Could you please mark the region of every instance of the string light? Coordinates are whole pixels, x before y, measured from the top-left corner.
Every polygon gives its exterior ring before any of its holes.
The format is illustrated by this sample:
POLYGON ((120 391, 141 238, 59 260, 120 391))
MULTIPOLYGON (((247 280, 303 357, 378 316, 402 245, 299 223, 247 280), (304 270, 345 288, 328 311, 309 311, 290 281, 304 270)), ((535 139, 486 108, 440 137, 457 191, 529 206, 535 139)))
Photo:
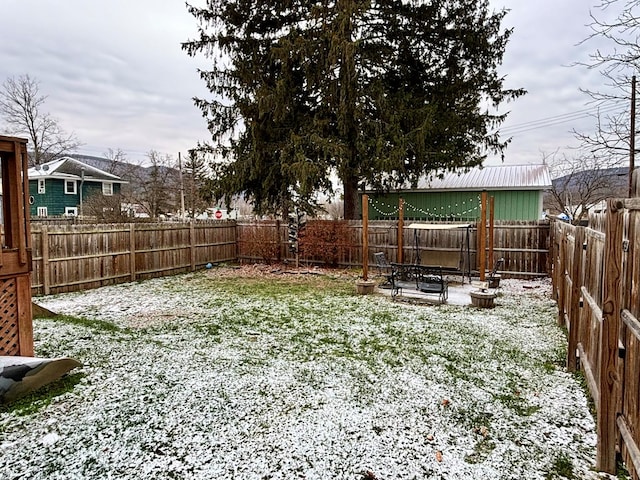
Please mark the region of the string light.
POLYGON ((396 216, 399 212, 399 207, 393 205, 387 204, 380 202, 379 204, 375 202, 372 198, 369 198, 369 203, 376 212, 381 215, 386 216, 396 216), (382 208, 393 209, 391 212, 385 212, 380 209, 382 208))
MULTIPOLYGON (((405 207, 421 214, 428 218, 441 220, 445 220, 453 218, 468 218, 473 212, 477 212, 480 208, 480 196, 477 196, 475 203, 473 197, 468 200, 470 207, 462 211, 458 211, 459 204, 455 202, 455 209, 450 205, 446 207, 450 213, 437 212, 438 208, 436 207, 432 210, 419 208, 405 201, 404 202, 405 207)), ((396 216, 399 212, 399 207, 381 202, 377 202, 369 197, 369 203, 377 213, 383 216, 396 216), (391 211, 384 211, 381 209, 391 209, 391 211)), ((467 202, 463 201, 461 206, 466 207, 467 202)), ((445 207, 441 205, 439 211, 444 211, 445 207)))

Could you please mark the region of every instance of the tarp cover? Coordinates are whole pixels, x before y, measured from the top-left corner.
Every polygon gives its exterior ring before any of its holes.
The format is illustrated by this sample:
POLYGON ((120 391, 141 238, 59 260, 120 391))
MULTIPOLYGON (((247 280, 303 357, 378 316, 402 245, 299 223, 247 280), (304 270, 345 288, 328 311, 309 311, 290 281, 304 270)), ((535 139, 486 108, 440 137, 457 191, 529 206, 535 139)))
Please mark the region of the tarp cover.
POLYGON ((48 359, 42 358, 15 356, 0 356, 0 403, 8 403, 47 384, 55 381, 74 368, 83 366, 77 360, 67 357, 48 359))
POLYGON ((466 228, 472 225, 468 223, 462 224, 442 224, 420 223, 412 223, 407 227, 411 229, 434 230, 446 230, 462 228, 466 228))

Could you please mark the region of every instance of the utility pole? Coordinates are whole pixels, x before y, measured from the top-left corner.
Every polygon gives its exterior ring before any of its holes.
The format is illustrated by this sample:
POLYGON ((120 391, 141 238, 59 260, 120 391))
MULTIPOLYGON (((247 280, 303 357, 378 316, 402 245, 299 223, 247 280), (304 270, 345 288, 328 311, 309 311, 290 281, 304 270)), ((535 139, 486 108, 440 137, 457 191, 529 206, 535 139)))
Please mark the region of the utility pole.
POLYGON ((629 197, 633 197, 633 172, 635 168, 635 127, 636 105, 636 76, 634 75, 631 80, 631 97, 630 120, 630 135, 629 144, 630 148, 629 157, 629 197))
POLYGON ((181 214, 182 220, 186 219, 185 205, 184 192, 184 188, 182 168, 181 153, 182 152, 178 152, 179 171, 180 189, 181 210, 181 214))

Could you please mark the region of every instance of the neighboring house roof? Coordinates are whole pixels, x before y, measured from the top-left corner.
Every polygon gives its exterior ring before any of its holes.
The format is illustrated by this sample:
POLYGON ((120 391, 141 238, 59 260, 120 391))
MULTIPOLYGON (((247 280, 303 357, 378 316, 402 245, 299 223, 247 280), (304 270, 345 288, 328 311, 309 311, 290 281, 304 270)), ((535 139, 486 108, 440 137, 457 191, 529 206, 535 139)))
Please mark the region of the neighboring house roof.
POLYGON ((142 183, 150 180, 153 175, 157 175, 156 169, 161 175, 166 176, 169 171, 177 175, 179 173, 177 169, 162 164, 155 166, 150 165, 146 166, 136 164, 125 161, 113 160, 101 157, 77 154, 69 154, 70 157, 97 168, 109 171, 118 175, 122 178, 129 178, 132 183, 142 183))
POLYGON ((449 190, 545 190, 551 188, 552 183, 548 167, 545 163, 536 165, 507 165, 478 167, 461 172, 450 172, 444 173, 443 178, 432 178, 419 180, 417 188, 407 190, 449 190))
POLYGON ((48 178, 53 178, 70 180, 74 179, 88 181, 122 183, 128 183, 119 177, 77 160, 69 157, 62 157, 62 158, 47 162, 37 166, 29 168, 28 173, 29 179, 48 178))

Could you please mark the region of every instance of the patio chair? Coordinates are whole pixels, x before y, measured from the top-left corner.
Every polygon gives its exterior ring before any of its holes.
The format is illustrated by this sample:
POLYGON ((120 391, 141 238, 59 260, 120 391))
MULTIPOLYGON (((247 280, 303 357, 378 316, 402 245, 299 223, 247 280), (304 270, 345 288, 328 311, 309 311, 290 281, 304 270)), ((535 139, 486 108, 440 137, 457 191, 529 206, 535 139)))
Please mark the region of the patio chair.
POLYGON ((504 258, 500 257, 496 262, 492 270, 489 274, 487 278, 489 284, 489 288, 498 288, 500 283, 501 275, 497 273, 498 269, 502 267, 504 263, 504 258))
POLYGON ((377 269, 378 269, 378 275, 385 278, 385 281, 379 287, 386 288, 391 288, 393 284, 392 279, 393 272, 392 271, 392 266, 387 260, 384 252, 378 252, 374 253, 374 257, 377 269))

